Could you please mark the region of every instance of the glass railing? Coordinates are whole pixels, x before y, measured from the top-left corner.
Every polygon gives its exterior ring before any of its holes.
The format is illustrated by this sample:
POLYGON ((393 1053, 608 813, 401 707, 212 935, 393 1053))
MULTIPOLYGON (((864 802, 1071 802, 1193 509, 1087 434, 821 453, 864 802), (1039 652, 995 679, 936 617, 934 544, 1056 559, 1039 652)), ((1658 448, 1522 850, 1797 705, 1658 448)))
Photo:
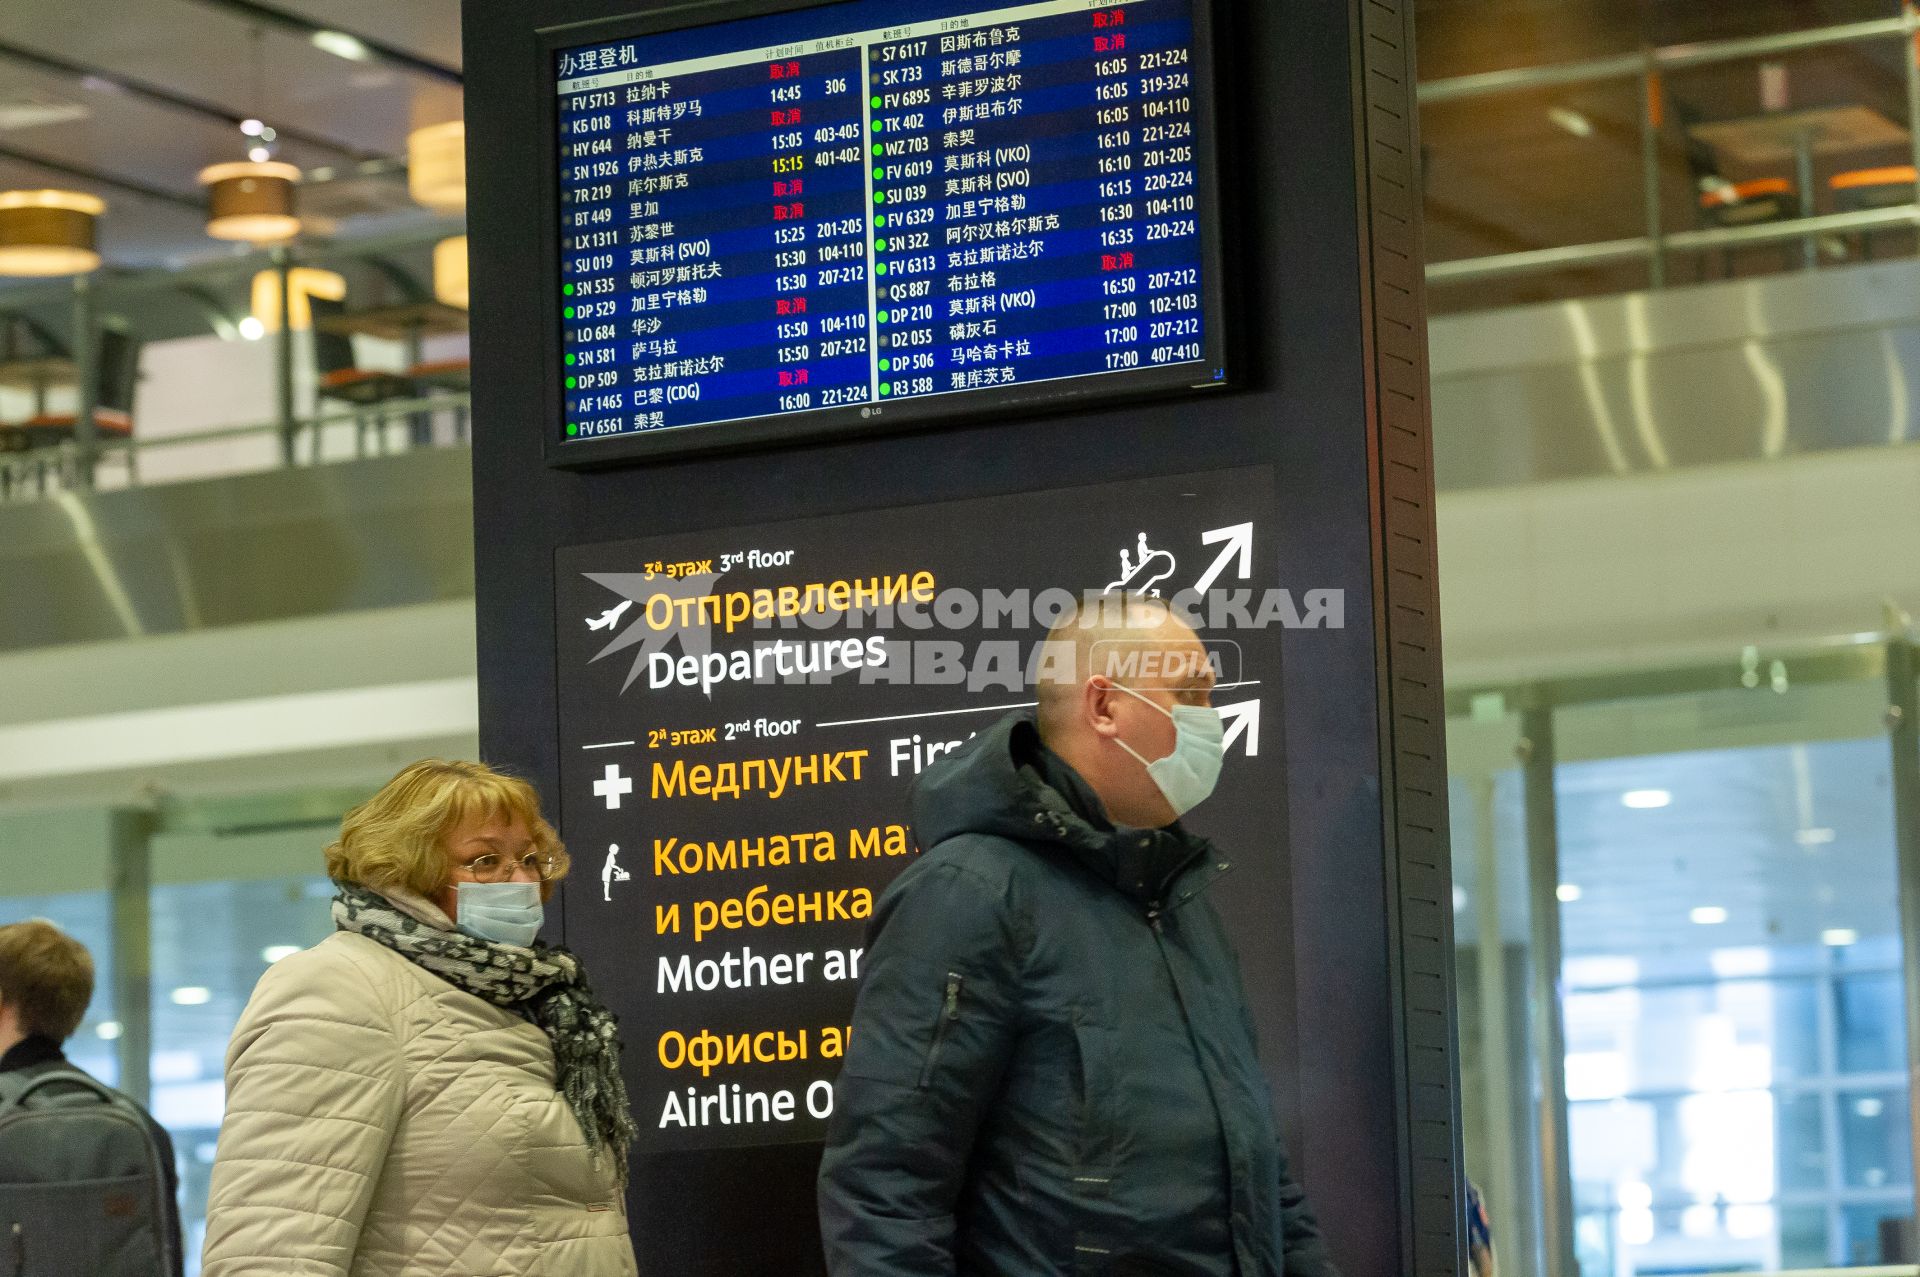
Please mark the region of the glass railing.
POLYGON ((1915 49, 1920 20, 1910 6, 1893 16, 1799 31, 1677 44, 1574 61, 1430 79, 1420 86, 1426 185, 1429 299, 1436 312, 1618 293, 1678 284, 1812 269, 1915 251, 1920 224, 1914 181, 1920 158, 1920 66, 1915 49))
POLYGON ((376 407, 332 411, 286 423, 274 421, 208 429, 146 440, 137 435, 101 437, 90 450, 73 439, 0 454, 0 505, 44 499, 53 494, 89 490, 106 491, 364 459, 426 448, 468 446, 470 392, 446 391, 386 400, 376 407))

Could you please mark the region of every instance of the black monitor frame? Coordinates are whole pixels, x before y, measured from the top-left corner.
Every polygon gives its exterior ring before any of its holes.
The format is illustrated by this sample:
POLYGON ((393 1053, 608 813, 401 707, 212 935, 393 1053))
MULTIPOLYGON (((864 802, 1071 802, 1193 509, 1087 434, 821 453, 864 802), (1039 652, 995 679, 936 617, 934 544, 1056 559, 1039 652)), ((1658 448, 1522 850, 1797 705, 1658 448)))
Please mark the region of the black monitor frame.
MULTIPOLYGON (((1223 279, 1228 258, 1221 213, 1214 0, 1191 0, 1194 22, 1192 93, 1195 99, 1198 221, 1202 270, 1202 360, 1171 366, 1086 375, 1057 381, 937 394, 919 398, 825 408, 573 441, 562 438, 565 369, 562 358, 562 244, 557 94, 550 92, 555 55, 568 49, 849 3, 845 0, 722 0, 710 5, 681 5, 597 21, 544 27, 535 32, 542 67, 541 170, 551 179, 538 207, 542 240, 552 248, 538 302, 543 330, 551 336, 539 355, 549 414, 543 425, 546 463, 559 468, 588 469, 659 458, 749 449, 828 438, 869 436, 940 427, 1003 416, 1069 413, 1118 403, 1231 390, 1231 322, 1223 279), (1196 381, 1200 369, 1211 374, 1196 381)), ((963 12, 990 10, 1006 0, 943 0, 963 12)))

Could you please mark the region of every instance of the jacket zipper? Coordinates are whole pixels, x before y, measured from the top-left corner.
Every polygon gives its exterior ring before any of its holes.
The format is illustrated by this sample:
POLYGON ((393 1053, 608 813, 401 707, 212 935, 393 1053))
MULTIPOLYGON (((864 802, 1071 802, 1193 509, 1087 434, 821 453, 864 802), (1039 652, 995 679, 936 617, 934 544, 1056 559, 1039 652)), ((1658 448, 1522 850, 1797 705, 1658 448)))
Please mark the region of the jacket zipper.
POLYGON ((937 1022, 918 1086, 923 1090, 930 1084, 944 1039, 951 1024, 957 1019, 960 994, 964 983, 964 977, 958 972, 947 972, 941 1013, 937 1022))
POLYGON ((22 1224, 16 1221, 12 1226, 11 1232, 14 1254, 14 1277, 20 1277, 25 1272, 26 1250, 22 1224))

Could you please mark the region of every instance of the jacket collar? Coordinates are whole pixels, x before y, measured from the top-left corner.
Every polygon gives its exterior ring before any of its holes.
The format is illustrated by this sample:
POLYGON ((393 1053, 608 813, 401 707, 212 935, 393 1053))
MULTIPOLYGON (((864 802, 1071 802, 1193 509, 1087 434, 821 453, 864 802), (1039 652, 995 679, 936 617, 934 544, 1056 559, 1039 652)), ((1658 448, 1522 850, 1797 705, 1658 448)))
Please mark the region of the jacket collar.
POLYGON ((979 832, 1011 837, 1042 852, 1063 855, 1125 896, 1148 908, 1173 908, 1198 894, 1221 870, 1222 861, 1208 843, 1175 823, 1163 829, 1139 829, 1110 822, 1099 797, 1079 774, 1042 742, 1031 711, 1009 715, 930 768, 914 794, 915 823, 923 848, 960 833, 979 832))
POLYGON ((65 1060, 61 1045, 45 1035, 34 1034, 24 1038, 0 1056, 0 1074, 52 1062, 65 1060))

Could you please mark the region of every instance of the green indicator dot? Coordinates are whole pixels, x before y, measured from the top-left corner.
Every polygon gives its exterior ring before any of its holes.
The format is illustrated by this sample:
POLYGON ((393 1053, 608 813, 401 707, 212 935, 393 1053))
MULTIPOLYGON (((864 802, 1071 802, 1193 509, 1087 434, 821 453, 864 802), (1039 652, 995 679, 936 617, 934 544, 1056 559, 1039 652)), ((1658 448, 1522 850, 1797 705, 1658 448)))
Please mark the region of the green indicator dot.
POLYGON ((881 97, 876 95, 871 100, 871 107, 877 110, 883 108, 883 101, 881 97))
POLYGON ((879 367, 881 371, 890 371, 890 360, 885 358, 879 359, 879 367))
POLYGON ((889 314, 885 311, 880 311, 877 316, 877 322, 881 324, 885 324, 889 322, 889 314))
POLYGON ((577 424, 570 423, 567 428, 567 434, 571 437, 577 436, 579 428, 577 424))
POLYGON ((881 156, 884 152, 884 148, 881 144, 875 143, 872 148, 872 154, 877 157, 881 156))
POLYGON ((882 168, 876 167, 873 172, 874 179, 884 179, 884 171, 882 168))
POLYGON ((885 398, 892 393, 892 389, 890 383, 882 383, 880 387, 880 395, 885 398))
POLYGON ((882 228, 886 226, 886 218, 884 214, 879 214, 874 217, 874 226, 882 228))
POLYGON ((563 294, 569 296, 573 295, 575 290, 573 285, 571 283, 563 285, 563 294))
POLYGON ((566 380, 566 387, 571 390, 577 388, 577 378, 569 376, 566 380))
POLYGON ((887 273, 887 268, 885 263, 878 263, 876 266, 876 274, 883 276, 887 273))
POLYGON ((570 319, 574 318, 575 312, 573 307, 566 307, 563 312, 565 318, 570 319))
POLYGON ((884 132, 885 125, 884 121, 875 121, 873 124, 873 130, 876 134, 884 132))
POLYGON ((886 201, 886 197, 884 192, 876 192, 875 197, 875 204, 884 204, 886 201))
POLYGON ((876 252, 885 252, 887 249, 887 241, 883 239, 876 240, 876 252))
POLYGON ((576 362, 576 356, 572 354, 567 354, 565 357, 565 363, 569 366, 573 366, 576 362))

